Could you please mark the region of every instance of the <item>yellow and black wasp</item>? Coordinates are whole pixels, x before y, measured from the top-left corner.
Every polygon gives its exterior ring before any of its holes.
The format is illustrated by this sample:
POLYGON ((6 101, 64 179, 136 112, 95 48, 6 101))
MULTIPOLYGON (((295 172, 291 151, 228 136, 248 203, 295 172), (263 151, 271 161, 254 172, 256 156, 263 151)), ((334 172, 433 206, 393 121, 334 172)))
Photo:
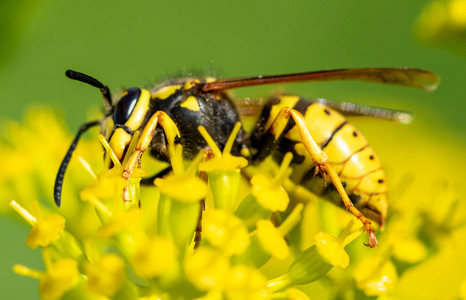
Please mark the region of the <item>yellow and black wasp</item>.
MULTIPOLYGON (((263 76, 215 80, 211 78, 182 78, 162 83, 151 89, 129 88, 114 102, 108 87, 91 76, 70 70, 65 73, 69 78, 89 84, 100 89, 105 102, 105 114, 104 119, 83 124, 78 131, 60 167, 56 178, 54 194, 56 205, 61 206, 61 194, 64 174, 80 136, 89 128, 100 125, 102 133, 108 141, 117 158, 122 161, 135 132, 141 131, 136 147, 124 169, 123 175, 127 180, 139 164, 142 153, 148 150, 152 156, 161 161, 170 161, 169 145, 182 144, 183 157, 188 160, 193 159, 201 150, 210 148, 198 129, 202 125, 215 140, 218 147, 223 149, 236 123, 240 121, 240 116, 227 91, 242 87, 293 82, 343 80, 356 80, 416 87, 430 91, 438 86, 439 76, 427 71, 407 68, 359 68, 322 71, 273 76, 263 76)), ((369 244, 372 248, 377 242, 371 220, 383 226, 387 213, 387 187, 381 163, 364 136, 336 110, 394 120, 403 121, 409 118, 409 114, 390 110, 352 104, 341 104, 321 99, 305 99, 295 95, 279 94, 270 98, 265 104, 254 128, 249 135, 241 128, 231 149, 232 155, 243 156, 252 164, 258 164, 271 155, 279 162, 288 151, 293 154, 291 179, 296 183, 321 196, 350 210, 364 225, 369 235, 369 244), (332 183, 326 184, 328 178, 332 183)), ((162 177, 172 170, 168 167, 151 178, 162 177)))

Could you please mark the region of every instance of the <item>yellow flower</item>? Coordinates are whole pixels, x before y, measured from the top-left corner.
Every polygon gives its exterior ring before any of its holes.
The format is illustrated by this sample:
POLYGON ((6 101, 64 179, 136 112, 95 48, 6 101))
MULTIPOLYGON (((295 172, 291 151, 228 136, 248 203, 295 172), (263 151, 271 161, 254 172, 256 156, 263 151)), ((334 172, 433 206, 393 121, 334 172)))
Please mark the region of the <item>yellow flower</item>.
POLYGON ((199 171, 208 173, 208 176, 210 189, 212 192, 215 208, 224 210, 233 213, 236 206, 236 200, 240 183, 240 170, 248 165, 248 161, 243 157, 232 156, 230 152, 236 137, 241 127, 241 123, 238 122, 233 129, 227 142, 222 152, 208 133, 204 127, 200 126, 198 129, 210 147, 213 158, 201 163, 199 166, 199 171))
POLYGON ((282 186, 276 183, 274 179, 266 175, 261 174, 257 174, 252 177, 251 182, 252 186, 252 194, 256 197, 258 201, 263 207, 272 211, 285 211, 288 206, 289 202, 289 198, 287 193, 282 186))
POLYGON ((273 212, 279 211, 284 212, 287 208, 290 201, 288 194, 283 187, 282 184, 289 175, 289 165, 292 160, 293 156, 290 152, 285 155, 278 171, 274 179, 264 174, 256 174, 251 178, 252 190, 252 194, 256 197, 258 202, 265 208, 273 212))
POLYGON ((201 200, 205 198, 206 192, 206 183, 199 178, 200 177, 179 175, 175 175, 164 178, 157 178, 155 181, 155 185, 159 188, 161 193, 165 194, 174 199, 185 202, 196 202, 201 200))
POLYGON ((365 258, 358 263, 353 272, 353 277, 355 280, 358 288, 364 291, 367 296, 379 296, 384 294, 395 286, 398 277, 397 274, 396 269, 392 262, 389 260, 378 257, 372 257, 368 258, 365 258))
POLYGON ((449 47, 454 51, 464 50, 464 46, 466 27, 466 0, 436 0, 426 5, 418 19, 416 26, 416 33, 423 41, 443 47, 449 47))
POLYGON ((99 229, 99 237, 106 238, 111 237, 119 233, 129 227, 134 225, 138 222, 141 215, 141 211, 137 208, 132 208, 125 211, 118 212, 112 215, 107 224, 99 229))
POLYGON ((77 261, 70 259, 67 258, 60 260, 48 267, 46 273, 41 279, 39 283, 39 290, 40 294, 43 299, 56 299, 60 298, 63 294, 74 286, 75 286, 79 278, 78 265, 77 261))
MULTIPOLYGON (((173 174, 156 181, 157 186, 140 186, 140 179, 146 172, 137 165, 128 182, 122 177, 125 161, 105 162, 99 176, 88 170, 87 179, 94 178, 94 182, 82 190, 87 183, 69 177, 64 189, 64 205, 59 209, 60 215, 52 213, 58 208, 33 202, 31 213, 14 201, 9 204, 33 227, 25 242, 30 248, 44 247, 46 271, 42 272, 18 265, 14 267, 15 272, 38 279, 40 283, 40 296, 46 300, 79 296, 91 298, 166 299, 310 299, 306 294, 292 287, 318 280, 325 276, 339 295, 352 295, 354 285, 370 296, 378 296, 385 299, 412 292, 412 281, 425 282, 425 272, 439 269, 425 263, 436 261, 440 264, 459 269, 452 275, 437 274, 436 283, 441 286, 453 285, 450 294, 465 298, 463 274, 460 269, 463 261, 462 217, 464 208, 460 201, 445 205, 447 197, 421 202, 417 199, 391 204, 392 212, 387 219, 387 230, 380 235, 381 247, 393 244, 392 254, 398 259, 393 263, 385 257, 365 258, 367 252, 377 255, 377 251, 355 246, 350 249, 351 259, 362 260, 352 271, 338 269, 326 276, 334 266, 347 267, 350 261, 344 247, 365 230, 360 229, 350 234, 351 223, 337 239, 319 228, 325 221, 325 229, 336 233, 343 223, 328 217, 338 208, 318 202, 307 206, 306 212, 315 217, 302 219, 304 203, 309 204, 309 193, 296 192, 301 186, 288 184, 291 157, 288 153, 279 167, 271 160, 266 165, 247 168, 243 179, 240 169, 248 163, 244 158, 231 156, 229 146, 220 151, 215 145, 215 138, 207 137, 214 157, 209 161, 208 150, 191 162, 184 161, 182 145, 176 145, 171 160, 173 174), (207 208, 202 218, 202 232, 197 227, 202 199, 206 199, 207 208), (286 261, 269 260, 272 256, 279 259, 290 257, 290 250, 295 258, 291 265, 286 261), (398 280, 394 263, 401 263, 404 271, 398 280), (316 232, 315 244, 307 243, 316 232), (276 278, 266 281, 269 274, 277 274, 276 278), (122 191, 131 195, 123 201, 122 191), (450 252, 445 252, 445 245, 450 245, 450 252), (303 241, 303 233, 311 237, 303 241), (439 211, 437 205, 447 206, 439 211), (242 201, 236 208, 235 200, 242 201), (438 252, 433 253, 432 243, 438 252), (393 293, 385 293, 394 287, 393 293), (411 268, 414 263, 420 268, 411 268), (79 190, 83 201, 79 200, 79 190)), ((21 191, 21 180, 33 178, 37 168, 46 168, 35 156, 35 150, 20 150, 21 143, 28 139, 40 140, 32 129, 26 133, 20 130, 17 135, 12 133, 14 147, 7 152, 20 160, 13 150, 17 148, 20 155, 34 154, 17 163, 7 162, 6 166, 13 169, 0 175, 7 180, 1 184, 5 191, 19 193, 19 200, 26 195, 37 196, 35 185, 30 191, 21 191), (13 188, 7 187, 13 181, 13 188)), ((78 160, 90 171, 96 156, 102 165, 102 151, 96 140, 98 149, 84 155, 91 163, 87 164, 77 155, 78 160)), ((316 295, 333 296, 322 283, 313 291, 316 295)), ((54 179, 56 169, 44 171, 43 177, 54 179)), ((125 155, 131 155, 135 148, 129 147, 125 155)), ((107 161, 112 150, 107 148, 107 161)), ((0 151, 6 151, 4 145, 0 145, 0 151)), ((144 166, 147 154, 141 161, 144 166)), ((40 127, 40 134, 47 133, 40 127)))
POLYGON ((452 24, 453 24, 464 29, 465 29, 466 25, 466 1, 464 0, 451 0, 448 4, 449 18, 452 24))
POLYGON ((48 300, 53 300, 61 298, 65 293, 77 285, 79 278, 78 265, 77 261, 69 258, 61 259, 52 264, 48 253, 44 253, 44 257, 46 268, 46 272, 43 272, 31 269, 22 265, 14 265, 13 270, 18 274, 39 279, 39 292, 41 299, 48 300))
POLYGON ((416 263, 426 258, 428 253, 426 247, 422 242, 417 239, 413 237, 405 236, 401 235, 397 235, 392 238, 391 242, 393 243, 393 255, 398 259, 410 263, 416 263))
POLYGON ((104 202, 110 202, 108 201, 117 197, 121 197, 123 190, 126 185, 126 181, 122 178, 121 174, 118 174, 113 168, 112 170, 103 172, 99 174, 97 180, 93 181, 89 186, 82 190, 80 194, 83 201, 88 201, 90 195, 99 199, 104 202))
POLYGON ((174 272, 177 272, 178 266, 178 250, 171 240, 160 237, 153 237, 139 244, 131 261, 137 273, 149 278, 166 275, 170 275, 174 272))
POLYGON ((105 254, 95 263, 87 265, 86 274, 88 277, 88 288, 94 293, 108 297, 112 297, 122 286, 126 278, 125 265, 124 261, 116 254, 105 254))
POLYGON ((65 225, 65 218, 60 215, 56 214, 52 214, 42 218, 39 209, 38 202, 33 200, 32 205, 36 214, 36 218, 32 215, 25 209, 15 201, 10 201, 10 206, 14 209, 27 221, 32 225, 32 229, 26 239, 26 245, 31 248, 35 249, 40 246, 43 247, 47 247, 53 242, 59 239, 64 231, 65 225))
POLYGON ((289 256, 290 253, 289 248, 285 240, 276 227, 272 223, 270 220, 261 220, 257 222, 257 235, 264 249, 275 257, 279 259, 284 259, 289 256))
POLYGON ((286 299, 291 300, 310 300, 309 296, 307 295, 302 291, 298 289, 294 288, 291 288, 286 291, 286 299))
POLYGON ((59 238, 65 227, 65 219, 60 215, 56 214, 52 214, 39 220, 35 226, 34 225, 26 239, 26 245, 31 248, 35 249, 40 246, 45 247, 51 243, 59 238))
POLYGON ((241 127, 241 123, 237 123, 232 131, 230 136, 224 148, 223 152, 219 149, 215 142, 204 127, 200 126, 199 131, 206 141, 211 149, 214 157, 200 164, 199 169, 204 172, 211 173, 223 173, 232 171, 237 172, 248 165, 248 161, 244 157, 240 157, 232 156, 230 153, 232 147, 235 139, 241 127))
POLYGON ((460 287, 460 299, 462 300, 466 300, 466 279, 464 279, 461 284, 460 287))
POLYGON ((227 258, 222 255, 222 253, 207 247, 200 247, 191 255, 186 258, 184 263, 184 267, 187 279, 198 289, 204 291, 216 291, 223 290, 227 280, 230 280, 227 275, 230 265, 227 258))
POLYGON ((225 293, 228 299, 268 299, 269 297, 268 293, 266 289, 266 277, 258 270, 249 266, 240 265, 236 265, 231 268, 228 273, 227 278, 225 289, 225 293))
MULTIPOLYGON (((39 198, 42 211, 46 214, 53 213, 55 209, 53 202, 53 183, 57 174, 57 170, 61 160, 67 151, 71 138, 63 121, 50 109, 38 107, 33 107, 28 109, 21 123, 17 123, 12 121, 2 122, 3 129, 0 144, 0 156, 7 158, 0 166, 0 189, 1 199, 5 200, 0 202, 0 211, 5 214, 11 214, 8 204, 9 200, 14 199, 22 206, 27 207, 31 199, 39 198)), ((64 184, 63 195, 64 204, 58 213, 67 219, 67 230, 76 236, 84 237, 95 231, 98 225, 98 219, 88 211, 93 209, 89 206, 80 206, 79 191, 89 183, 91 179, 77 163, 77 159, 72 159, 68 169, 64 184)), ((102 158, 100 145, 94 140, 82 139, 75 151, 76 157, 85 152, 85 157, 93 163, 100 162, 102 158)))
POLYGON ((316 244, 318 250, 321 255, 331 264, 335 266, 339 266, 345 269, 349 264, 349 257, 344 248, 342 244, 338 242, 336 238, 327 233, 321 232, 315 236, 316 244))
MULTIPOLYGON (((50 191, 56 174, 56 170, 50 166, 59 166, 59 161, 63 158, 69 139, 68 134, 63 128, 63 123, 51 109, 47 109, 35 107, 28 109, 21 124, 12 121, 6 122, 2 122, 2 138, 0 142, 0 154, 5 158, 0 166, 0 191, 2 199, 16 199, 21 205, 25 205, 31 199, 38 197, 44 187, 50 187, 50 191)), ((7 207, 8 202, 0 201, 0 208, 4 213, 8 213, 7 207)), ((47 200, 51 200, 52 193, 50 192, 49 197, 47 200)), ((85 141, 81 146, 88 147, 85 141)))
POLYGON ((250 241, 247 229, 241 219, 223 210, 214 209, 210 209, 205 211, 202 221, 203 225, 203 236, 208 240, 210 244, 220 249, 229 255, 237 255, 242 253, 250 246, 250 241))
MULTIPOLYGON (((364 227, 354 232, 349 232, 354 224, 354 220, 349 222, 341 234, 337 239, 326 233, 321 232, 315 236, 316 243, 299 254, 290 266, 287 272, 283 275, 269 281, 268 286, 274 291, 283 289, 295 285, 309 283, 319 279, 330 271, 336 265, 345 268, 349 262, 349 258, 344 247, 364 232, 364 227)), ((293 213, 297 214, 301 211, 298 207, 293 213)))

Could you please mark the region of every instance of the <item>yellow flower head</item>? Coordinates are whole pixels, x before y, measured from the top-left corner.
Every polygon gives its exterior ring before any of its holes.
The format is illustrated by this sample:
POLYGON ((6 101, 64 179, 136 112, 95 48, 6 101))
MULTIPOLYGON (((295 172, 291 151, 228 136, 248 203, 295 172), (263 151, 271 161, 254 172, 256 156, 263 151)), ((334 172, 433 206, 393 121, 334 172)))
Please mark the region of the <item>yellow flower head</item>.
POLYGON ((177 271, 178 267, 178 250, 172 241, 168 239, 160 237, 153 237, 139 244, 133 256, 131 261, 137 273, 149 278, 167 275, 177 271))
POLYGON ((349 264, 349 257, 344 248, 337 240, 337 239, 328 233, 320 232, 315 236, 316 244, 318 250, 321 255, 331 264, 335 266, 339 266, 345 269, 349 264))
POLYGON ((204 291, 224 290, 223 289, 227 280, 230 280, 227 275, 230 265, 228 260, 222 253, 207 247, 200 247, 191 255, 186 258, 184 263, 184 267, 187 279, 198 289, 204 291))
POLYGON ((257 174, 252 177, 251 181, 252 187, 252 194, 256 197, 258 201, 263 207, 272 211, 285 211, 288 206, 289 202, 289 198, 287 193, 281 185, 277 184, 275 180, 267 175, 261 174, 257 174))
POLYGON ((425 245, 419 240, 411 236, 409 236, 402 234, 394 235, 392 239, 393 247, 393 256, 402 261, 410 263, 416 263, 426 258, 428 253, 425 245))
POLYGON ((464 0, 450 0, 448 4, 449 18, 452 24, 457 27, 462 28, 464 31, 466 28, 466 1, 464 0))
POLYGON ((250 246, 250 240, 248 231, 242 220, 232 214, 230 214, 223 210, 214 209, 206 210, 202 220, 203 224, 203 236, 208 240, 210 244, 218 248, 231 255, 237 255, 242 253, 250 246))
POLYGON ((200 132, 210 147, 213 153, 214 157, 211 159, 200 164, 199 169, 201 171, 209 173, 226 172, 232 171, 237 172, 248 165, 248 162, 245 158, 241 157, 232 156, 230 153, 232 147, 235 139, 241 127, 241 123, 237 123, 234 128, 224 148, 223 152, 219 149, 215 142, 204 127, 199 127, 200 132))
POLYGON ((395 286, 398 277, 394 264, 389 260, 382 261, 384 260, 379 257, 371 257, 364 259, 358 263, 353 272, 353 278, 355 279, 357 287, 362 290, 368 296, 378 296, 382 295, 395 286))
POLYGON ((289 248, 284 238, 280 233, 278 229, 274 226, 270 220, 261 220, 257 222, 257 235, 259 240, 265 251, 269 252, 275 257, 279 259, 284 259, 289 256, 290 253, 289 248))
POLYGON ((72 288, 77 284, 79 278, 78 265, 77 261, 72 259, 66 258, 58 261, 47 267, 47 270, 44 275, 40 278, 39 287, 39 292, 42 299, 50 300, 62 298, 63 294, 72 288))
POLYGON ((292 160, 293 156, 291 153, 287 153, 284 157, 279 170, 273 179, 265 174, 256 174, 251 178, 252 190, 252 194, 256 197, 258 202, 265 208, 273 212, 279 211, 284 212, 287 208, 290 201, 288 194, 282 186, 283 181, 289 176, 289 171, 288 167, 292 160))
POLYGON ((81 193, 81 198, 84 202, 88 200, 88 195, 92 195, 97 198, 105 202, 116 197, 121 197, 122 191, 126 185, 126 181, 121 177, 121 175, 114 172, 102 172, 95 181, 85 189, 81 193))
POLYGON ((120 289, 126 279, 125 264, 121 257, 115 254, 104 254, 96 263, 87 265, 86 270, 87 280, 90 291, 99 295, 111 297, 120 289))
POLYGON ((29 248, 35 249, 40 246, 45 247, 51 243, 59 238, 65 227, 65 218, 60 215, 56 214, 52 214, 38 220, 37 224, 32 228, 29 234, 26 239, 26 244, 29 248))
POLYGON ((194 176, 188 176, 184 175, 176 175, 170 176, 166 178, 157 178, 155 181, 155 185, 158 186, 161 192, 162 193, 167 195, 173 199, 184 202, 196 202, 201 200, 205 198, 206 192, 206 186, 205 182, 198 177, 194 176))
POLYGON ((229 212, 233 212, 236 206, 236 199, 238 192, 240 181, 240 170, 248 165, 248 161, 243 157, 232 156, 230 152, 233 146, 236 137, 241 127, 241 123, 238 122, 233 129, 225 145, 223 152, 219 149, 214 140, 209 134, 205 128, 201 126, 198 129, 201 134, 208 144, 211 149, 211 156, 214 155, 210 159, 199 164, 199 171, 207 173, 209 181, 209 186, 212 193, 216 208, 223 209, 229 212))
POLYGON ((112 214, 112 216, 109 220, 108 223, 99 229, 99 237, 106 238, 111 237, 117 234, 131 226, 137 224, 141 215, 141 211, 137 208, 133 208, 123 211, 117 212, 116 214, 112 214))
POLYGON ((434 44, 443 47, 450 47, 453 51, 464 50, 464 38, 466 31, 466 0, 436 0, 427 4, 424 8, 417 21, 416 28, 416 32, 419 38, 431 44, 434 44))
POLYGON ((268 293, 266 289, 266 278, 261 272, 256 269, 249 266, 240 265, 236 265, 231 268, 228 273, 225 289, 226 296, 230 299, 268 299, 268 293))
POLYGON ((464 279, 461 284, 460 287, 460 299, 462 300, 466 300, 466 279, 464 279))
POLYGON ((57 214, 52 214, 42 218, 39 208, 39 205, 37 201, 32 201, 31 203, 35 212, 36 218, 15 201, 10 201, 10 206, 14 209, 27 221, 32 225, 32 229, 26 239, 26 245, 31 248, 35 249, 40 246, 42 247, 46 247, 61 237, 65 227, 65 218, 57 214))
POLYGON ((288 300, 310 300, 309 296, 307 295, 302 291, 298 289, 294 288, 291 288, 286 291, 286 295, 288 300))
MULTIPOLYGON (((321 227, 336 231, 341 223, 329 217, 337 208, 309 202, 310 192, 289 179, 291 154, 286 154, 278 171, 274 162, 247 168, 243 178, 240 169, 247 165, 247 159, 230 155, 231 146, 241 125, 237 125, 223 151, 218 150, 214 138, 204 134, 214 156, 209 156, 209 151, 202 152, 193 162, 185 161, 180 143, 173 147, 170 157, 173 173, 155 181, 156 186, 146 187, 140 185, 140 179, 145 173, 137 161, 130 175, 123 178, 127 158, 137 152, 133 146, 139 141, 136 133, 122 161, 112 156, 112 148, 107 145, 103 172, 94 175, 92 162, 102 161, 102 147, 95 141, 98 149, 82 156, 91 161, 88 165, 76 154, 72 160, 79 159, 95 181, 82 191, 85 182, 69 180, 64 189, 66 204, 59 208, 60 215, 52 213, 59 209, 48 205, 40 208, 38 202, 33 202, 31 213, 14 201, 10 205, 33 227, 25 242, 32 248, 43 247, 46 271, 36 271, 20 265, 13 267, 16 273, 38 279, 40 283, 40 295, 44 300, 77 297, 89 298, 162 299, 310 299, 307 295, 293 287, 322 279, 324 275, 339 296, 352 294, 353 282, 370 297, 377 296, 388 299, 392 294, 397 296, 414 285, 405 283, 410 272, 402 272, 404 277, 396 291, 397 274, 394 264, 401 263, 408 269, 409 263, 421 266, 433 256, 428 242, 434 242, 440 251, 435 256, 448 255, 438 236, 451 236, 455 243, 444 243, 462 248, 464 239, 457 235, 462 223, 451 212, 462 209, 461 202, 444 213, 431 207, 446 201, 436 201, 431 205, 421 204, 427 215, 436 219, 408 222, 403 217, 400 227, 410 230, 399 231, 396 225, 396 216, 411 213, 413 219, 420 219, 419 209, 413 209, 411 201, 402 201, 404 205, 388 218, 387 231, 381 235, 381 245, 395 244, 391 253, 398 259, 393 263, 386 258, 366 258, 359 248, 353 247, 350 253, 362 261, 350 271, 332 268, 336 266, 347 267, 350 261, 344 247, 351 241, 364 232, 364 228, 350 233, 351 223, 337 239, 324 231, 315 235, 315 245, 309 246, 302 234, 312 237, 321 227), (292 249, 294 262, 272 260, 289 258, 292 249), (201 216, 201 202, 204 198, 206 209, 201 216), (267 280, 271 272, 278 277, 267 280), (316 217, 303 219, 309 213, 316 217), (395 293, 385 293, 393 288, 395 293)), ((34 192, 17 189, 24 185, 20 180, 34 177, 39 166, 54 164, 43 163, 32 149, 17 147, 28 138, 39 144, 40 139, 33 136, 34 131, 12 134, 14 146, 22 151, 18 157, 13 150, 8 152, 18 159, 25 155, 24 161, 6 164, 11 170, 2 174, 8 183, 12 182, 19 194, 18 200, 34 192), (34 171, 27 171, 27 166, 35 167, 34 171)), ((458 295, 463 277, 451 277, 441 274, 443 281, 456 284, 451 290, 458 295)), ((41 144, 41 155, 59 152, 63 154, 67 149, 51 150, 41 144)), ((54 178, 56 170, 48 170, 38 178, 54 178)), ((464 255, 460 253, 448 262, 461 262, 464 255)), ((42 125, 33 123, 29 126, 37 126, 41 134, 47 134, 42 125)), ((165 163, 159 168, 148 168, 152 173, 167 167, 165 163)), ((67 144, 61 140, 51 148, 67 144)), ((421 273, 415 280, 425 280, 421 273)), ((147 155, 140 161, 144 167, 147 155)), ((452 263, 460 269, 461 263, 452 263)), ((53 140, 52 135, 44 141, 53 140)))

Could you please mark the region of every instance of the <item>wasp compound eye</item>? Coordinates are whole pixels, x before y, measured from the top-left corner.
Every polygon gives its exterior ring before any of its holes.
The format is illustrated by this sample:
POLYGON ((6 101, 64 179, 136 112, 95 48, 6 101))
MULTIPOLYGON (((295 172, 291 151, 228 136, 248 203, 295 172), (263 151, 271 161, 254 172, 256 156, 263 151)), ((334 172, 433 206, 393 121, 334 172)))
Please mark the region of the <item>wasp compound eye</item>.
POLYGON ((131 88, 126 91, 126 93, 118 102, 115 108, 114 113, 114 123, 117 125, 124 125, 131 115, 139 99, 142 91, 138 88, 131 88))

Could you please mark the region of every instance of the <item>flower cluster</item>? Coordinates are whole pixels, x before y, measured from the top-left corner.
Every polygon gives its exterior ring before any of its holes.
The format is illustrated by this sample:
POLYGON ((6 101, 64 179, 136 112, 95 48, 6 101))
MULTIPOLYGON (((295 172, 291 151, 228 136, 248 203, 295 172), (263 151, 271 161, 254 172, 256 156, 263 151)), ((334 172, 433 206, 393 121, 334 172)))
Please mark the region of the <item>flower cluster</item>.
MULTIPOLYGON (((33 227, 26 239, 26 246, 42 249, 45 270, 36 270, 17 264, 13 268, 16 273, 39 279, 39 294, 42 299, 308 299, 308 293, 327 299, 334 297, 388 297, 408 269, 424 262, 434 255, 428 243, 448 239, 451 232, 461 225, 451 225, 448 218, 437 220, 427 210, 424 216, 425 223, 406 227, 418 217, 397 213, 390 217, 377 249, 368 249, 360 243, 349 244, 365 232, 356 226, 350 214, 321 201, 289 179, 292 154, 287 154, 279 166, 274 166, 270 160, 261 168, 249 166, 247 160, 230 154, 231 147, 241 125, 237 123, 224 149, 220 150, 204 128, 198 128, 211 149, 189 162, 183 161, 181 145, 172 150, 172 174, 155 180, 154 186, 140 187, 140 181, 148 169, 165 168, 142 157, 143 165, 132 173, 129 181, 122 178, 125 160, 121 163, 115 158, 106 140, 100 136, 106 155, 102 170, 97 176, 93 171, 102 157, 101 151, 95 151, 91 142, 84 142, 77 150, 65 182, 62 208, 56 209, 50 196, 41 197, 39 201, 20 197, 8 203, 10 207, 33 227), (316 281, 320 284, 317 288, 328 292, 301 291, 301 286, 316 281), (81 179, 73 182, 77 172, 88 179, 87 184, 81 179), (130 201, 122 201, 122 192, 127 189, 130 201)), ((45 111, 36 111, 49 131, 44 136, 61 132, 52 113, 45 111)), ((37 122, 29 122, 34 126, 17 126, 12 137, 22 136, 36 128, 37 122)), ((10 144, 2 146, 1 152, 9 147, 14 153, 16 142, 10 138, 10 144)), ((394 204, 395 210, 405 211, 404 203, 394 204)), ((29 169, 40 170, 44 166, 40 164, 29 169)), ((19 192, 10 184, 10 193, 19 192)), ((24 144, 28 140, 22 137, 17 141, 24 144)), ((135 149, 132 142, 127 155, 135 149)), ((27 158, 35 162, 35 153, 27 158)), ((22 174, 21 180, 30 180, 22 174)))
POLYGON ((435 0, 426 5, 418 19, 415 29, 419 39, 427 43, 442 47, 446 47, 460 54, 464 53, 466 37, 466 0, 435 0))

